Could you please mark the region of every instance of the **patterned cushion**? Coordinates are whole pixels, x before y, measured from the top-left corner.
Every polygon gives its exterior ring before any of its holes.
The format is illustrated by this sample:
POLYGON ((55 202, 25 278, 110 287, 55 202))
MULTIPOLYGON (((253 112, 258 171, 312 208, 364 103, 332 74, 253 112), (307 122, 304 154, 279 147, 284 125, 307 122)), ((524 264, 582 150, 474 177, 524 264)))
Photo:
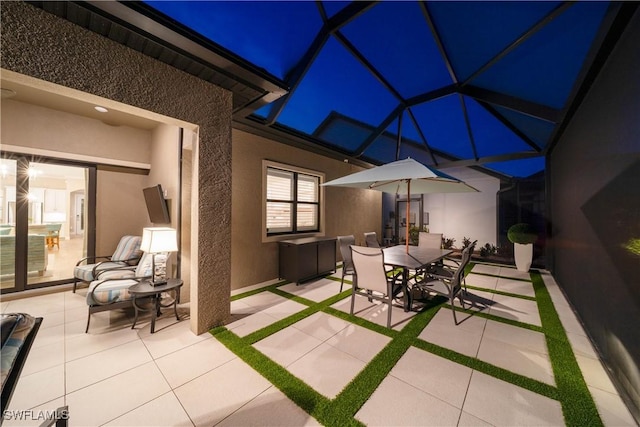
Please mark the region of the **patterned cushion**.
POLYGON ((120 241, 116 249, 111 258, 112 261, 124 261, 136 259, 139 259, 142 253, 140 247, 142 238, 139 236, 123 236, 120 241))
POLYGON ((125 269, 115 269, 107 270, 100 272, 97 276, 97 281, 102 281, 108 279, 118 279, 131 278, 135 277, 135 272, 132 268, 134 267, 129 267, 125 269))
MULTIPOLYGON (((74 267, 74 277, 83 281, 89 282, 94 280, 93 273, 93 269, 96 264, 90 264, 86 265, 82 265, 74 267)), ((124 263, 106 262, 100 264, 97 269, 99 271, 106 270, 123 267, 124 263)))
POLYGON ((121 280, 100 280, 91 282, 86 299, 88 305, 105 304, 128 300, 132 299, 127 289, 139 282, 129 279, 123 279, 121 280))
POLYGON ((151 277, 152 273, 152 268, 153 254, 149 253, 144 253, 135 271, 135 277, 151 277))

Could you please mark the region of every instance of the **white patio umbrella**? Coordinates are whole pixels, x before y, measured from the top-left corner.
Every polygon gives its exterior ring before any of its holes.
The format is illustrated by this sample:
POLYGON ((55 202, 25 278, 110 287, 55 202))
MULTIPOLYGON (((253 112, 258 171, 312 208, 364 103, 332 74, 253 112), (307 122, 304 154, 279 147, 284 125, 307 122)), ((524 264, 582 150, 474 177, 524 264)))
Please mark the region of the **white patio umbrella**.
MULTIPOLYGON (((479 191, 462 181, 428 166, 422 164, 411 158, 407 158, 355 173, 324 183, 323 186, 338 186, 354 188, 371 189, 394 194, 407 194, 407 218, 410 218, 410 193, 419 194, 442 193, 475 192, 479 191)), ((406 227, 406 249, 408 254, 409 238, 409 227, 406 227)))

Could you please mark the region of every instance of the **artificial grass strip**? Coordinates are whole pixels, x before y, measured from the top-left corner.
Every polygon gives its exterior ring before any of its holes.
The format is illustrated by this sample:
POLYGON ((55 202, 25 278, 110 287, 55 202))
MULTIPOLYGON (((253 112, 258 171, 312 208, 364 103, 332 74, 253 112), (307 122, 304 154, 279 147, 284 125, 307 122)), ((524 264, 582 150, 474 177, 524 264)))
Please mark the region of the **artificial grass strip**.
POLYGON ((248 297, 257 294, 261 293, 268 290, 274 289, 290 282, 286 280, 284 280, 277 283, 271 285, 267 285, 263 287, 235 295, 230 297, 230 301, 233 301, 248 297))
POLYGON ((303 319, 310 316, 347 297, 351 293, 346 291, 318 303, 290 294, 280 290, 275 290, 271 289, 270 291, 284 297, 309 306, 308 308, 277 321, 266 327, 249 334, 243 338, 247 343, 252 344, 261 340, 289 326, 294 324, 303 319))
POLYGON ((246 335, 243 339, 249 345, 259 341, 289 326, 294 324, 303 319, 319 311, 317 307, 310 307, 273 323, 263 328, 246 335))
POLYGON ((347 321, 350 323, 363 327, 373 331, 393 338, 398 335, 398 331, 379 325, 367 320, 336 309, 332 307, 325 307, 322 311, 337 318, 339 318, 347 321))
POLYGON ((364 368, 334 399, 334 409, 345 416, 354 416, 357 412, 366 402, 409 348, 415 339, 431 320, 438 310, 438 306, 426 307, 412 319, 408 323, 364 368))
MULTIPOLYGON (((531 277, 536 297, 532 298, 499 291, 493 293, 535 300, 539 309, 542 327, 516 321, 476 311, 472 315, 544 333, 557 386, 547 384, 417 338, 441 307, 446 307, 465 313, 470 313, 458 307, 450 307, 444 298, 434 298, 398 332, 330 307, 335 303, 351 295, 350 289, 319 303, 290 294, 277 288, 288 282, 282 282, 236 296, 237 300, 266 290, 308 306, 309 307, 243 338, 238 337, 223 326, 210 331, 232 351, 260 373, 299 406, 324 425, 331 426, 363 425, 354 417, 411 345, 470 368, 560 402, 567 426, 600 426, 602 422, 582 375, 565 332, 545 286, 539 273, 533 272, 531 277), (392 339, 342 391, 334 400, 326 398, 254 348, 253 344, 319 311, 323 312, 384 335, 392 339)), ((336 281, 341 281, 332 277, 327 278, 336 281)), ((471 262, 467 271, 473 268, 471 262)))
POLYGON ((467 289, 477 290, 480 291, 506 296, 523 299, 532 301, 536 301, 535 296, 530 296, 512 293, 495 289, 484 288, 471 285, 466 285, 467 289))
POLYGON ((550 358, 566 425, 571 426, 602 426, 603 424, 576 359, 566 334, 541 275, 535 271, 531 275, 550 358))
POLYGON ((219 341, 276 387, 301 408, 322 424, 328 426, 363 426, 363 424, 352 418, 339 417, 337 420, 330 400, 296 377, 283 367, 276 363, 228 330, 217 330, 215 336, 219 341))
POLYGON ((316 304, 316 302, 299 296, 288 293, 279 289, 269 289, 269 292, 271 292, 282 297, 286 298, 304 305, 309 306, 316 304))
POLYGON ((416 338, 412 345, 418 348, 429 352, 441 357, 491 376, 553 399, 558 400, 558 392, 556 387, 493 365, 476 358, 470 357, 438 345, 424 341, 418 338, 416 338))
MULTIPOLYGON (((472 311, 456 306, 452 308, 458 312, 475 316, 506 324, 542 333, 544 332, 542 327, 535 325, 518 321, 516 320, 506 318, 479 311, 472 311)), ((452 309, 451 305, 447 304, 446 303, 445 307, 452 309)))

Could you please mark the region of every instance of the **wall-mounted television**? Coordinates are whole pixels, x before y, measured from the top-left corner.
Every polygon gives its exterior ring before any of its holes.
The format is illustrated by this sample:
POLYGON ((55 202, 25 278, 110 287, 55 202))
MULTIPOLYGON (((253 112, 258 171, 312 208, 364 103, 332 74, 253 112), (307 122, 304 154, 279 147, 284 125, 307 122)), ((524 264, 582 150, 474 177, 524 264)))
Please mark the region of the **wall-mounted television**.
POLYGON ((150 220, 153 224, 168 224, 171 222, 167 203, 164 197, 164 193, 160 184, 155 186, 143 189, 146 204, 150 220))

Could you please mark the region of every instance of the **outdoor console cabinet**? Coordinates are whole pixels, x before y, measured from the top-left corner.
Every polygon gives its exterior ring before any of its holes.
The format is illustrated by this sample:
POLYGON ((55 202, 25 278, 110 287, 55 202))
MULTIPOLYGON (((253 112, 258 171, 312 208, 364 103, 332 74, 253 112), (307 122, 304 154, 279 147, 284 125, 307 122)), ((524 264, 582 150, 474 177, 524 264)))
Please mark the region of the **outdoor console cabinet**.
POLYGON ((279 241, 279 277, 298 284, 305 281, 336 271, 336 237, 310 237, 296 239, 279 241))

